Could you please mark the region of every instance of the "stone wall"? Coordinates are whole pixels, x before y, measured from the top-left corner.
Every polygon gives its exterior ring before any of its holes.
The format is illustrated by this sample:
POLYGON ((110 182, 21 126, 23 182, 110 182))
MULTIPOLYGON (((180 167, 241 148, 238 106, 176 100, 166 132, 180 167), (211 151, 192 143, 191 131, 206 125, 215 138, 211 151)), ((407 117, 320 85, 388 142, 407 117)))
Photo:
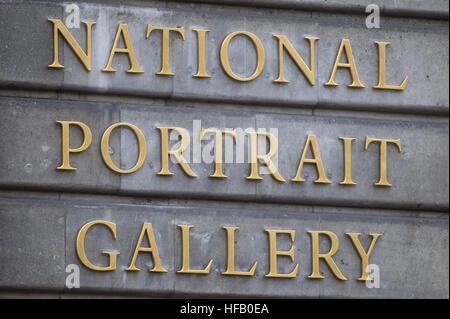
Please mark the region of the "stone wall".
MULTIPOLYGON (((70 3, 55 1, 0 1, 0 297, 31 296, 209 297, 449 298, 449 248, 448 243, 449 171, 448 130, 449 90, 448 4, 444 1, 378 1, 381 14, 380 28, 367 28, 365 8, 374 1, 271 0, 245 1, 133 1, 126 5, 119 1, 88 1, 77 3, 81 21, 97 22, 92 27, 90 71, 58 32, 58 61, 64 68, 54 68, 54 18, 66 24, 72 13, 65 10, 70 3), (220 59, 224 38, 236 31, 248 31, 259 39, 264 52, 264 66, 259 75, 252 81, 238 81, 228 75, 220 59), (252 178, 250 129, 269 132, 278 143, 272 161, 278 173, 268 170, 262 159, 257 167, 260 179, 252 178), (168 160, 168 169, 174 175, 161 174, 164 157, 162 127, 177 127, 187 133, 189 144, 182 154, 193 175, 174 160, 168 160), (285 50, 283 55, 285 83, 274 82, 279 76, 279 42, 275 35, 284 35, 311 70, 311 37, 319 38, 314 41, 314 81, 309 80, 285 50), (379 288, 368 288, 362 277, 362 260, 349 234, 358 233, 362 248, 367 252, 375 234, 379 234, 368 260, 379 268, 379 288), (333 80, 338 86, 327 86, 343 39, 349 40, 361 87, 348 87, 354 79, 346 67, 339 67, 333 80), (139 252, 135 266, 142 270, 129 270, 144 225, 150 224, 164 272, 150 271, 156 266, 155 252, 139 252), (236 130, 236 140, 228 133, 223 136, 224 151, 223 178, 214 178, 214 134, 201 135, 201 129, 236 130), (110 271, 96 271, 83 262, 77 240, 83 225, 93 221, 115 224, 116 231, 100 223, 91 227, 83 242, 88 261, 101 268, 110 265, 107 252, 116 256, 116 266, 110 271), (118 27, 126 24, 139 72, 127 72, 133 64, 128 53, 113 54, 112 66, 117 72, 105 72, 116 35, 120 34, 117 48, 129 47, 118 27), (319 262, 322 279, 312 278, 314 256, 313 231, 320 231, 318 252, 323 254, 340 246, 331 257, 344 278, 341 279, 323 257, 319 262), (190 269, 201 270, 213 259, 208 274, 181 274, 184 250, 181 225, 190 225, 190 269), (107 144, 102 138, 107 128, 116 123, 130 123, 143 134, 147 152, 135 173, 121 174, 139 162, 138 133, 123 126, 113 129, 107 144), (235 269, 245 273, 258 261, 253 276, 227 275, 230 244, 225 227, 235 227, 235 269), (169 75, 161 74, 164 57, 163 34, 159 29, 148 34, 148 26, 182 28, 169 33, 169 75), (386 84, 398 87, 405 80, 406 86, 401 90, 375 88, 380 80, 380 43, 389 42, 386 48, 386 84), (69 128, 70 165, 77 170, 63 169, 63 121, 72 123, 69 128), (195 76, 199 69, 199 31, 205 30, 205 76, 195 76), (80 289, 67 287, 67 265, 79 266, 80 289), (84 123, 92 134, 92 142, 81 152, 72 151, 86 142, 86 134, 76 122, 84 123), (303 152, 307 159, 318 158, 312 138, 320 151, 320 164, 305 162, 296 179, 303 152), (276 277, 271 278, 273 253, 277 257, 276 277), (271 247, 270 231, 276 231, 277 248, 271 247), (103 144, 116 170, 104 160, 103 144), (351 139, 350 154, 345 152, 344 138, 351 139), (346 163, 351 163, 351 184, 347 179, 346 163), (384 161, 381 139, 388 140, 384 161), (379 186, 384 171, 388 181, 379 186), (294 277, 283 278, 297 267, 294 277), (335 243, 325 232, 336 234, 335 243)), ((262 59, 249 37, 242 33, 231 40, 227 53, 233 73, 241 79, 249 77, 262 59)), ((67 29, 82 49, 87 51, 86 24, 67 29)), ((275 142, 260 134, 257 139, 260 155, 268 153, 275 142)), ((177 130, 171 129, 168 146, 176 150, 180 145, 177 130)), ((340 62, 350 57, 346 50, 340 62)), ((152 244, 143 240, 141 248, 152 244)))

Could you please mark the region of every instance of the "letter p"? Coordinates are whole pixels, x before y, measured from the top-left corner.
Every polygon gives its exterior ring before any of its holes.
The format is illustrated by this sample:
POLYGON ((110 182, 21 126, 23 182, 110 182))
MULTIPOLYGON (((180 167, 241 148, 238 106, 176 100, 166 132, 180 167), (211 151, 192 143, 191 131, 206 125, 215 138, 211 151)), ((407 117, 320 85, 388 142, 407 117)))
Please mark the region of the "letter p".
POLYGON ((81 122, 69 121, 57 121, 57 123, 61 124, 62 132, 62 165, 56 168, 59 170, 75 170, 78 168, 71 167, 69 159, 70 153, 75 153, 84 151, 91 145, 92 139, 92 135, 91 131, 87 125, 81 122), (82 130, 83 134, 83 142, 81 146, 75 149, 70 149, 69 133, 70 125, 76 125, 82 130))

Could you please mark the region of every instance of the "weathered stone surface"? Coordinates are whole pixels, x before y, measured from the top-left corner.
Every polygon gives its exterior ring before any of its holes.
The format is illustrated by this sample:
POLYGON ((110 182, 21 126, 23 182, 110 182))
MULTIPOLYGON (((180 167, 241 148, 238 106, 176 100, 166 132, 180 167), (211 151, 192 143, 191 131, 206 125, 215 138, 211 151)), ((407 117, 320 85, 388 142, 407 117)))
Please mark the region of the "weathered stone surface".
POLYGON ((0 1, 0 30, 2 30, 0 34, 0 87, 16 87, 43 88, 60 89, 63 83, 64 77, 64 73, 54 69, 50 69, 46 66, 51 63, 53 52, 53 46, 52 25, 47 20, 49 16, 63 17, 64 8, 59 4, 35 5, 31 3, 17 3, 0 1))
MULTIPOLYGON (((77 2, 81 21, 96 21, 92 29, 92 71, 88 71, 59 34, 59 60, 64 69, 48 68, 54 55, 52 18, 63 21, 83 51, 86 47, 86 28, 69 26, 73 12, 65 11, 70 3, 57 0, 0 0, 0 201, 0 297, 114 297, 351 298, 449 298, 448 270, 449 266, 449 134, 448 129, 449 97, 448 0, 378 0, 381 13, 380 28, 367 28, 365 8, 373 0, 172 0, 96 1, 77 2), (133 174, 119 174, 108 168, 101 156, 100 143, 104 129, 120 121, 136 125, 143 133, 149 150, 141 168, 133 174), (265 66, 259 78, 241 83, 228 77, 220 61, 220 48, 226 36, 236 31, 249 31, 261 40, 265 53, 265 66), (260 181, 250 180, 249 142, 245 129, 269 132, 278 139, 278 153, 271 158, 285 182, 276 181, 261 162, 259 168, 260 181), (187 176, 173 158, 168 161, 173 176, 158 176, 161 166, 161 126, 185 128, 189 136, 189 147, 183 154, 196 177, 187 176), (339 240, 339 248, 333 259, 347 280, 338 280, 324 261, 320 261, 321 279, 309 279, 312 269, 311 238, 307 231, 332 231, 339 240), (88 125, 94 137, 88 150, 70 154, 70 164, 78 170, 64 171, 55 169, 62 164, 61 126, 55 121, 79 121, 88 125), (286 51, 284 54, 284 76, 290 83, 273 83, 278 76, 278 42, 274 35, 285 35, 309 67, 310 59, 308 36, 321 38, 315 42, 315 85, 310 84, 286 51), (359 233, 362 246, 367 251, 371 234, 381 233, 369 261, 380 268, 380 287, 371 289, 358 279, 361 275, 361 260, 346 233, 359 233), (87 232, 85 248, 88 260, 98 266, 107 266, 108 258, 103 252, 118 253, 115 271, 95 271, 84 266, 76 251, 76 237, 82 226, 96 219, 116 224, 117 238, 104 226, 96 225, 87 232), (338 87, 326 86, 342 39, 349 39, 361 82, 366 88, 351 88, 349 70, 339 68, 334 79, 338 87), (148 272, 156 264, 148 252, 140 252, 135 264, 141 271, 128 271, 143 223, 152 223, 164 273, 148 272), (269 278, 269 229, 296 231, 293 244, 287 234, 278 235, 277 250, 286 251, 293 245, 295 258, 278 256, 278 273, 289 273, 299 264, 296 278, 269 278), (293 182, 308 134, 315 134, 329 185, 314 183, 318 176, 315 165, 304 163, 301 183, 293 182), (115 54, 112 65, 116 72, 104 72, 119 24, 126 24, 141 73, 128 73, 131 61, 123 51, 115 54), (214 134, 207 134, 200 143, 200 128, 237 129, 237 144, 228 133, 223 139, 225 179, 209 177, 214 171, 214 134), (170 32, 170 70, 175 75, 160 75, 162 55, 162 31, 156 30, 146 39, 147 25, 184 28, 184 37, 170 32), (373 143, 365 150, 365 138, 401 139, 401 152, 392 143, 387 146, 387 178, 393 187, 373 186, 379 180, 379 143, 373 143), (181 229, 176 225, 190 225, 190 269, 202 269, 213 259, 209 275, 177 274, 182 266, 181 229), (227 276, 227 247, 226 226, 240 227, 235 236, 235 265, 237 271, 248 271, 256 260, 258 265, 254 276, 227 276), (389 42, 386 53, 386 84, 397 85, 408 75, 405 91, 375 90, 379 78, 378 51, 375 41, 389 42), (206 78, 194 77, 198 67, 198 39, 194 29, 206 30, 206 78), (351 151, 353 185, 340 185, 344 178, 344 148, 340 137, 354 138, 351 151), (71 282, 68 265, 80 267, 80 289, 66 286, 71 282)), ((114 165, 125 170, 135 165, 138 154, 136 135, 127 127, 113 130, 108 150, 114 165)), ((232 71, 243 79, 253 73, 257 60, 253 43, 242 34, 230 41, 229 58, 232 71)), ((73 125, 70 130, 70 149, 82 145, 82 131, 73 125)), ((172 131, 169 135, 169 150, 180 147, 179 135, 172 131)), ((330 250, 330 240, 321 235, 319 253, 330 250)), ((264 135, 258 141, 260 155, 269 151, 264 135)), ((117 48, 126 46, 121 36, 117 48)), ((149 247, 145 238, 140 247, 149 247)))
MULTIPOLYGON (((205 295, 213 296, 310 297, 448 298, 448 281, 442 279, 448 274, 448 218, 405 218, 348 214, 307 213, 302 211, 280 212, 275 209, 257 211, 214 208, 153 206, 54 201, 25 201, 16 199, 0 201, 1 236, 0 283, 1 288, 11 287, 45 289, 81 293, 116 293, 151 296, 182 296, 205 295), (320 269, 325 279, 307 279, 311 272, 311 241, 307 230, 326 230, 335 233, 339 240, 339 249, 333 258, 341 272, 349 280, 343 281, 336 279, 324 262, 320 262, 320 269), (269 270, 269 241, 265 229, 295 230, 294 262, 285 257, 278 257, 278 273, 288 273, 299 263, 297 278, 265 278, 269 270), (108 272, 93 271, 82 265, 75 252, 75 240, 81 226, 92 220, 102 220, 116 223, 118 237, 114 240, 107 227, 94 225, 87 233, 85 246, 88 258, 96 265, 106 265, 107 259, 101 251, 119 251, 116 270, 108 272), (380 288, 368 289, 364 283, 356 280, 361 274, 360 260, 346 232, 360 232, 361 243, 366 250, 370 243, 369 233, 381 233, 369 261, 380 267, 380 288), (130 272, 124 270, 129 265, 144 221, 152 224, 163 267, 168 273, 149 273, 154 264, 149 253, 139 253, 136 265, 142 271, 130 272), (181 233, 177 225, 194 225, 190 232, 191 269, 203 269, 210 259, 214 259, 210 275, 176 274, 181 266, 181 233), (257 270, 253 277, 221 275, 226 269, 227 260, 226 233, 223 226, 240 226, 236 234, 236 270, 246 271, 258 260, 257 270), (80 289, 65 289, 65 265, 75 264, 80 266, 80 289), (11 260, 19 259, 20 267, 14 267, 11 260)), ((287 235, 278 235, 277 250, 288 250, 292 243, 287 235)), ((324 236, 319 243, 321 253, 329 250, 329 242, 324 236)), ((148 247, 145 240, 142 245, 148 247)))
MULTIPOLYGON (((88 104, 66 101, 33 100, 21 99, 1 99, 1 105, 0 130, 1 134, 0 141, 0 181, 1 188, 9 187, 14 188, 26 187, 41 190, 73 191, 102 189, 111 191, 120 189, 120 177, 105 170, 100 151, 100 139, 104 129, 112 123, 119 121, 119 114, 113 104, 88 104), (81 158, 74 152, 70 157, 70 164, 78 170, 72 171, 67 171, 63 174, 57 169, 61 164, 61 125, 55 121, 80 121, 88 125, 92 132, 93 138, 91 147, 88 152, 92 157, 81 158)), ((70 134, 70 148, 79 148, 83 141, 82 130, 73 125, 70 134)), ((111 139, 111 157, 117 161, 120 155, 120 136, 112 134, 111 139)))
MULTIPOLYGON (((88 72, 62 38, 60 54, 65 69, 47 69, 53 58, 52 47, 52 28, 48 18, 65 18, 64 4, 56 5, 50 12, 42 2, 27 2, 16 4, 7 2, 1 4, 6 32, 2 32, 0 55, 8 58, 0 61, 0 85, 9 87, 13 78, 16 88, 33 88, 59 89, 100 93, 201 100, 284 106, 348 109, 395 112, 448 114, 448 72, 441 72, 443 66, 448 65, 448 23, 444 21, 431 23, 423 20, 398 20, 383 19, 381 29, 368 29, 365 25, 365 16, 330 15, 325 13, 313 14, 300 11, 296 16, 288 12, 275 14, 259 9, 255 14, 248 11, 238 12, 226 6, 196 6, 192 8, 185 4, 171 4, 171 8, 162 8, 162 2, 152 2, 150 6, 121 6, 87 3, 79 3, 82 21, 96 21, 92 35, 92 71, 88 72), (219 57, 220 47, 226 35, 239 30, 249 31, 259 37, 265 49, 266 65, 261 75, 253 81, 242 83, 228 77, 222 69, 219 57), (273 82, 278 76, 278 47, 275 34, 285 34, 309 66, 309 48, 305 36, 321 37, 316 44, 316 85, 311 86, 286 52, 285 55, 285 77, 291 82, 282 84, 273 82), (337 87, 326 87, 342 37, 350 39, 361 82, 367 87, 358 89, 346 87, 350 82, 348 70, 338 70, 336 77, 337 87), (117 72, 101 72, 107 63, 119 22, 128 24, 130 35, 139 65, 144 72, 140 74, 127 73, 129 62, 126 54, 116 53, 113 64, 117 72), (146 26, 184 27, 185 41, 176 33, 171 34, 170 68, 174 76, 155 75, 161 68, 161 31, 155 31, 146 39, 146 26), (378 82, 378 51, 374 41, 392 42, 387 49, 387 84, 399 85, 406 75, 409 79, 406 89, 400 92, 373 89, 378 82), (44 49, 36 53, 21 47, 27 41, 17 41, 14 31, 18 21, 26 20, 33 11, 33 20, 26 25, 34 30, 23 35, 33 34, 32 43, 47 43, 44 49), (206 71, 212 78, 194 78, 197 68, 197 37, 193 29, 209 29, 206 38, 206 71), (49 81, 41 80, 43 75, 49 77, 49 81), (28 66, 33 60, 33 68, 28 66)), ((243 78, 253 73, 256 62, 256 53, 250 40, 242 36, 233 39, 229 48, 232 70, 243 78)), ((81 46, 85 48, 85 27, 70 30, 81 46)), ((342 5, 353 7, 350 3, 342 5)))
POLYGON ((65 221, 67 212, 64 206, 47 205, 42 202, 31 200, 9 201, 0 198, 0 289, 33 289, 38 290, 61 289, 65 282, 65 221))
POLYGON ((339 46, 337 39, 346 38, 351 40, 352 48, 361 83, 367 88, 350 88, 346 86, 353 82, 348 71, 341 69, 336 72, 335 80, 339 87, 320 86, 319 99, 319 107, 334 109, 353 109, 352 104, 365 105, 366 109, 378 112, 389 111, 394 104, 398 110, 407 110, 414 112, 443 110, 444 105, 448 105, 448 93, 439 93, 447 84, 448 72, 441 72, 442 65, 448 65, 448 45, 437 46, 433 44, 444 34, 426 31, 418 26, 409 28, 394 23, 379 29, 368 29, 349 24, 347 19, 339 16, 328 23, 329 18, 325 15, 317 16, 319 33, 322 34, 319 45, 321 57, 318 77, 326 82, 330 77, 336 52, 339 46), (377 47, 373 41, 391 42, 386 48, 387 62, 387 71, 386 80, 389 84, 399 86, 407 75, 409 77, 405 91, 382 90, 372 88, 378 83, 378 58, 377 47), (426 108, 421 107, 419 101, 430 102, 426 108), (410 60, 407 52, 415 57, 410 60), (441 64, 437 59, 443 59, 441 64))
MULTIPOLYGON (((199 110, 191 108, 152 107, 120 104, 68 102, 46 100, 8 99, 1 99, 2 117, 0 121, 1 138, 0 149, 0 184, 2 188, 23 187, 44 190, 81 191, 134 194, 150 196, 270 201, 306 204, 441 210, 448 210, 448 137, 448 123, 443 123, 375 120, 242 112, 236 111, 199 110), (146 138, 148 149, 146 161, 137 172, 130 174, 119 174, 112 171, 105 165, 100 154, 100 139, 105 129, 116 122, 128 122, 138 127, 146 138), (246 180, 250 174, 247 129, 261 129, 278 136, 278 162, 273 159, 286 183, 277 182, 260 164, 262 181, 246 180), (169 161, 169 169, 175 176, 161 176, 157 174, 161 169, 161 137, 157 126, 180 127, 189 131, 190 148, 183 155, 198 178, 188 177, 174 159, 169 161), (85 152, 71 154, 70 161, 77 171, 56 171, 61 161, 61 129, 56 120, 82 121, 94 132, 92 146, 85 152), (315 165, 305 164, 301 176, 306 182, 293 182, 308 134, 316 135, 326 175, 331 184, 316 184, 317 175, 315 165), (224 172, 228 179, 216 179, 208 177, 214 172, 214 134, 207 135, 200 147, 199 138, 200 128, 237 129, 237 144, 233 143, 231 136, 224 137, 224 172), (373 186, 379 179, 379 143, 373 143, 364 151, 365 137, 401 139, 402 153, 391 143, 387 148, 387 177, 392 187, 373 186), (343 144, 339 137, 355 137, 352 148, 352 178, 357 185, 340 185, 344 177, 343 144)), ((112 161, 125 170, 135 166, 137 155, 137 146, 135 134, 129 129, 119 129, 111 134, 112 161)), ((74 126, 71 130, 71 148, 81 145, 81 131, 74 126)), ((178 134, 171 132, 168 149, 177 149, 178 134)))

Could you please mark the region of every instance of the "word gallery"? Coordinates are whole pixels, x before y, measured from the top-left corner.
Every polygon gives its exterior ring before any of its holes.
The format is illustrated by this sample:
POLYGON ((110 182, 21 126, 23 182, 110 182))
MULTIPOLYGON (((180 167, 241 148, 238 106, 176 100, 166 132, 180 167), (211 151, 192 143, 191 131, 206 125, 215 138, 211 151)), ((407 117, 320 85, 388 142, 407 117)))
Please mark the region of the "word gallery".
MULTIPOLYGON (((308 278, 313 279, 325 279, 319 268, 319 261, 323 260, 337 279, 342 280, 347 280, 333 259, 339 248, 339 240, 336 234, 330 231, 307 231, 311 240, 311 248, 312 270, 308 278), (328 239, 330 244, 329 251, 325 253, 319 248, 322 237, 328 239)), ((296 278, 300 264, 293 265, 293 270, 288 273, 280 273, 278 267, 278 258, 282 256, 289 257, 293 263, 295 259, 294 250, 296 230, 264 229, 268 236, 268 243, 269 271, 264 277, 271 278, 296 278), (282 236, 288 236, 291 247, 287 250, 280 250, 277 246, 277 239, 282 236)), ((102 220, 93 220, 83 225, 76 236, 76 252, 79 259, 86 268, 96 271, 115 271, 117 267, 117 258, 120 252, 114 251, 102 251, 103 254, 109 257, 108 265, 96 265, 89 260, 86 248, 87 241, 86 236, 90 228, 101 226, 111 233, 114 239, 117 240, 117 225, 113 222, 102 220)), ((163 273, 168 272, 164 267, 161 260, 152 223, 144 222, 141 229, 130 263, 124 271, 138 271, 142 270, 135 265, 139 254, 148 253, 152 255, 153 263, 153 268, 147 271, 155 273, 163 273), (148 246, 143 245, 143 241, 148 241, 148 246)), ((361 233, 345 233, 346 237, 351 241, 361 263, 361 276, 356 280, 363 281, 372 280, 368 272, 369 260, 378 239, 383 234, 375 233, 369 233, 371 241, 366 251, 360 240, 361 233)), ((214 259, 210 259, 207 265, 202 269, 192 269, 190 262, 190 231, 195 225, 177 225, 181 232, 181 249, 182 253, 181 267, 176 273, 181 274, 195 274, 206 275, 210 273, 214 259)), ((227 226, 223 227, 226 232, 227 268, 221 275, 240 276, 254 276, 259 261, 254 262, 249 271, 236 270, 235 251, 236 238, 235 234, 239 227, 235 226, 231 227, 227 226)))

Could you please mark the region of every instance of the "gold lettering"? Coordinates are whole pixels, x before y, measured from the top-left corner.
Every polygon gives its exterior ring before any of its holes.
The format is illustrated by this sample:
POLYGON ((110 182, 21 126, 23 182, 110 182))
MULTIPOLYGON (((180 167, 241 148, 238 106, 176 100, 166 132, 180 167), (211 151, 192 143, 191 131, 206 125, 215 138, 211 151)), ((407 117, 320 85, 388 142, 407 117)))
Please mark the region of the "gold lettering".
POLYGON ((161 160, 162 166, 161 170, 157 175, 173 175, 175 174, 169 171, 169 155, 173 155, 177 160, 183 171, 189 176, 194 177, 198 177, 191 169, 182 155, 182 154, 186 149, 189 145, 189 136, 186 130, 182 128, 178 127, 156 127, 160 130, 161 136, 161 160), (181 145, 177 150, 173 150, 169 151, 168 142, 168 130, 175 130, 180 134, 181 138, 181 145))
POLYGON ((268 168, 272 175, 277 181, 281 182, 285 182, 285 180, 280 174, 271 159, 278 151, 278 141, 275 136, 269 133, 265 132, 256 132, 246 131, 250 138, 250 158, 251 162, 250 165, 251 171, 250 175, 245 179, 254 180, 262 180, 263 178, 259 176, 259 167, 258 160, 263 161, 268 168), (269 140, 269 152, 265 155, 258 155, 258 135, 266 136, 269 140))
POLYGON ((128 174, 136 172, 143 164, 145 160, 147 151, 147 146, 145 138, 142 132, 135 126, 131 124, 127 123, 116 123, 107 128, 104 133, 101 140, 101 154, 104 161, 107 166, 112 170, 118 173, 124 174, 128 174), (110 135, 113 130, 120 126, 124 126, 128 127, 133 130, 137 138, 138 143, 139 153, 137 162, 134 167, 128 170, 124 170, 116 166, 112 161, 109 151, 109 145, 110 135))
POLYGON ((200 134, 200 140, 202 140, 205 134, 211 133, 215 133, 215 171, 213 175, 210 175, 210 177, 215 178, 225 178, 229 177, 223 174, 223 147, 222 138, 223 134, 228 134, 232 135, 235 143, 237 143, 237 138, 235 130, 231 131, 211 129, 203 129, 202 127, 200 134))
POLYGON ((278 273, 277 262, 277 257, 281 255, 283 256, 287 256, 291 258, 292 262, 294 262, 294 248, 293 244, 288 251, 277 251, 277 234, 286 234, 290 235, 291 240, 292 244, 295 240, 295 230, 275 230, 265 229, 269 236, 269 263, 270 267, 269 273, 264 277, 274 277, 291 278, 295 278, 298 272, 299 264, 297 264, 292 272, 288 274, 282 274, 278 273))
POLYGON ((92 226, 97 225, 104 225, 109 228, 113 235, 114 239, 116 239, 116 224, 112 223, 113 222, 95 220, 84 225, 82 227, 78 233, 76 240, 76 250, 78 257, 83 264, 88 268, 97 271, 112 271, 116 269, 116 265, 117 255, 119 255, 119 252, 110 252, 102 251, 102 253, 109 256, 109 262, 108 266, 102 267, 94 265, 87 259, 85 249, 85 237, 87 232, 92 226))
POLYGON ((70 153, 74 153, 81 152, 87 149, 91 145, 92 139, 92 135, 91 131, 87 125, 81 122, 69 121, 55 121, 61 125, 62 131, 62 165, 56 168, 59 170, 75 170, 78 168, 71 167, 69 159, 70 153), (84 137, 82 145, 76 149, 70 149, 69 133, 70 125, 75 125, 81 128, 84 137))
POLYGON ((151 223, 143 223, 141 232, 135 248, 135 250, 129 267, 124 270, 129 271, 140 271, 140 269, 135 266, 136 260, 139 252, 147 252, 151 253, 153 258, 154 268, 149 270, 149 272, 168 272, 162 266, 154 234, 153 229, 151 223), (149 243, 149 247, 143 247, 141 246, 144 235, 145 234, 149 243))
POLYGON ((375 41, 375 45, 376 43, 378 47, 379 65, 379 81, 377 85, 373 87, 376 89, 399 90, 404 90, 406 86, 408 80, 408 76, 406 76, 401 84, 402 85, 397 86, 391 85, 386 84, 386 46, 390 44, 390 42, 381 42, 375 41))
POLYGON ((290 181, 299 182, 304 182, 305 180, 301 177, 301 173, 304 163, 315 164, 317 169, 318 179, 313 182, 318 183, 324 183, 328 184, 331 183, 326 177, 321 157, 317 142, 315 135, 308 135, 300 162, 295 177, 290 181), (306 159, 307 152, 310 146, 314 157, 313 159, 306 159))
POLYGON ((118 27, 115 38, 106 67, 101 71, 106 72, 115 72, 118 70, 113 69, 112 66, 113 59, 116 53, 127 53, 130 65, 130 69, 125 72, 132 73, 144 73, 139 67, 134 50, 131 39, 129 33, 127 24, 119 24, 118 27), (121 35, 122 35, 125 48, 117 48, 118 42, 121 35))
POLYGON ((173 31, 179 33, 181 36, 183 41, 185 40, 184 31, 184 27, 177 28, 163 27, 159 27, 148 25, 147 26, 146 38, 148 39, 150 35, 153 30, 162 30, 162 43, 161 64, 162 66, 161 71, 156 73, 158 75, 162 75, 171 76, 176 75, 170 71, 170 32, 173 31))
POLYGON ((284 49, 288 52, 290 56, 294 61, 303 74, 304 74, 311 85, 315 85, 315 41, 320 39, 317 37, 305 37, 305 39, 309 40, 310 46, 310 67, 307 66, 302 58, 292 45, 289 40, 285 36, 281 35, 273 35, 278 39, 279 47, 279 77, 273 82, 282 83, 288 83, 289 81, 284 78, 283 71, 284 62, 283 58, 284 54, 284 49))
POLYGON ((262 73, 265 63, 265 53, 264 48, 259 38, 255 35, 249 32, 245 31, 237 31, 228 35, 224 40, 221 46, 220 54, 220 58, 222 67, 227 75, 233 79, 239 81, 244 82, 251 81, 255 79, 262 73), (228 54, 230 41, 237 35, 245 35, 251 39, 255 47, 257 55, 257 65, 255 70, 253 74, 247 78, 243 78, 236 75, 232 70, 229 63, 229 58, 228 54))
POLYGON ((258 263, 256 260, 249 272, 241 272, 235 270, 235 231, 240 227, 223 227, 227 232, 227 268, 225 272, 222 272, 223 275, 227 275, 248 276, 253 276, 255 272, 258 263))
POLYGON ((360 233, 346 233, 350 238, 357 252, 361 259, 362 272, 361 277, 357 280, 363 281, 370 280, 372 279, 367 272, 366 269, 369 264, 369 259, 372 253, 375 243, 380 236, 382 236, 382 234, 369 234, 372 238, 372 239, 371 243, 367 252, 365 252, 359 240, 360 233))
POLYGON ((194 227, 193 225, 176 225, 181 228, 182 234, 182 266, 180 270, 176 272, 178 273, 197 274, 209 274, 213 261, 213 259, 211 259, 205 269, 201 270, 195 270, 190 268, 190 252, 189 235, 190 229, 194 227))
POLYGON ((342 274, 335 263, 332 257, 337 251, 339 247, 339 241, 337 237, 334 233, 327 231, 306 231, 311 235, 312 249, 312 274, 307 278, 318 279, 323 279, 324 277, 320 275, 319 266, 319 259, 324 259, 324 260, 337 278, 341 280, 347 280, 342 274), (331 243, 331 247, 328 253, 324 254, 319 254, 319 237, 320 233, 329 237, 331 243))
POLYGON ((91 33, 92 25, 96 24, 96 22, 90 22, 80 21, 86 25, 86 53, 83 51, 78 43, 70 33, 62 21, 58 19, 47 19, 52 22, 54 27, 53 37, 54 51, 54 60, 52 64, 48 65, 49 68, 64 68, 64 66, 59 63, 59 57, 58 48, 59 50, 58 37, 59 33, 60 33, 72 49, 78 58, 83 64, 85 68, 89 71, 91 71, 91 33))
POLYGON ((369 146, 372 142, 380 142, 380 153, 379 162, 380 178, 378 182, 373 185, 377 186, 392 186, 387 179, 387 143, 391 143, 395 144, 400 152, 402 151, 400 139, 392 140, 394 139, 382 139, 372 138, 366 137, 365 150, 367 150, 369 146))
POLYGON ((340 184, 343 185, 355 185, 357 184, 353 182, 352 177, 351 153, 351 148, 352 142, 357 139, 355 138, 351 138, 339 137, 339 139, 343 141, 344 145, 344 179, 340 184))
POLYGON ((206 33, 211 31, 210 30, 192 29, 197 33, 198 51, 198 70, 197 74, 193 75, 193 77, 202 78, 210 78, 211 76, 207 74, 206 70, 205 55, 205 43, 206 33))
POLYGON ((334 78, 337 70, 337 68, 348 68, 350 72, 353 81, 348 87, 362 88, 366 87, 360 82, 356 66, 351 47, 350 40, 348 39, 342 39, 341 42, 334 65, 329 81, 324 85, 329 86, 338 86, 338 84, 334 82, 334 78), (344 63, 340 62, 342 53, 344 50, 347 58, 348 63, 344 63))

